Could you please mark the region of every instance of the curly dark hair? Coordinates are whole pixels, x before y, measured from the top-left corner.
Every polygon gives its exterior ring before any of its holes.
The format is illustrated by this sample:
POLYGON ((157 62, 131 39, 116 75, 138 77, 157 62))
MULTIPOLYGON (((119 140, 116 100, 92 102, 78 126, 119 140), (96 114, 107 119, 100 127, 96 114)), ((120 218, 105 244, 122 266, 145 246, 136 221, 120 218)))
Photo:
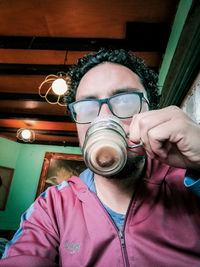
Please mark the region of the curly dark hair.
POLYGON ((102 48, 96 53, 90 53, 79 59, 77 65, 73 65, 70 69, 68 73, 70 77, 70 87, 69 92, 64 98, 64 103, 67 105, 75 101, 76 91, 82 77, 92 68, 102 63, 106 62, 110 62, 119 64, 129 68, 138 75, 146 91, 149 102, 149 108, 154 109, 158 108, 159 101, 160 97, 159 97, 157 84, 158 80, 158 75, 151 69, 147 67, 142 59, 134 55, 123 49, 118 49, 114 50, 102 48))

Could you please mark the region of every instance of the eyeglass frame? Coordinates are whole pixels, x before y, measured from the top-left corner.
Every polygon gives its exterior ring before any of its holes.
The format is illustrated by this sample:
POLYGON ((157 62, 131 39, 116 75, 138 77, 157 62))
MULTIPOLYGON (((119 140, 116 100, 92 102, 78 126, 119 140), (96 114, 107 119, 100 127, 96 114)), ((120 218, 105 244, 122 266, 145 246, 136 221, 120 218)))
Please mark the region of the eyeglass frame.
POLYGON ((79 124, 88 124, 92 122, 93 121, 87 122, 79 122, 75 119, 74 115, 73 106, 75 103, 87 101, 95 101, 99 103, 99 108, 97 116, 98 117, 100 113, 101 109, 103 103, 106 103, 108 106, 112 114, 120 119, 125 119, 130 118, 133 116, 124 117, 120 117, 116 115, 113 111, 111 106, 109 102, 109 100, 119 95, 130 94, 134 94, 139 96, 140 100, 140 109, 138 113, 135 114, 139 114, 141 112, 142 106, 142 100, 143 98, 148 105, 149 107, 149 103, 148 100, 144 97, 144 93, 142 92, 124 92, 122 93, 116 94, 110 97, 102 99, 93 98, 85 99, 78 100, 71 103, 67 105, 68 108, 72 117, 73 121, 79 124))

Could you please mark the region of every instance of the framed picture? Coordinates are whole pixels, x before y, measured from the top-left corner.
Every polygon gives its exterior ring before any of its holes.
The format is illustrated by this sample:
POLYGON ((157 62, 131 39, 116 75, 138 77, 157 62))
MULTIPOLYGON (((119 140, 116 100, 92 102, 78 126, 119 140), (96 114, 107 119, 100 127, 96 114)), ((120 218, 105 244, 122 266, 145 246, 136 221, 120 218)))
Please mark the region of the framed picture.
POLYGON ((14 171, 14 169, 13 168, 9 168, 1 166, 0 167, 0 210, 5 210, 7 200, 11 183, 14 171))
POLYGON ((59 184, 63 181, 65 180, 67 181, 71 176, 76 175, 74 176, 79 176, 79 174, 87 168, 83 160, 83 156, 82 155, 72 154, 58 153, 50 152, 46 152, 45 155, 42 168, 37 190, 36 194, 36 198, 44 191, 50 186, 59 184))

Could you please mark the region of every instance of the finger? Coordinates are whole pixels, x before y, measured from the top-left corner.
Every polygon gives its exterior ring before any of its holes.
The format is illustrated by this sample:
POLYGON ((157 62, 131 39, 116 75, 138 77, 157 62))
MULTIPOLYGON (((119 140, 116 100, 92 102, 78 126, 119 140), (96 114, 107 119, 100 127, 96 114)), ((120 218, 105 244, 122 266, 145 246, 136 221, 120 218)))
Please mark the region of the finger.
POLYGON ((158 156, 159 157, 164 159, 168 157, 169 152, 174 144, 180 140, 177 139, 178 137, 178 133, 176 133, 177 129, 175 126, 173 128, 169 120, 167 122, 157 126, 153 128, 148 132, 148 136, 151 149, 153 154, 158 156), (176 140, 174 138, 175 134, 177 136, 176 140))
POLYGON ((172 119, 175 114, 175 113, 180 112, 179 108, 175 106, 170 106, 172 107, 167 107, 162 109, 156 110, 147 111, 139 114, 135 114, 133 117, 130 127, 130 136, 131 140, 138 143, 141 136, 141 132, 143 131, 144 132, 143 136, 144 138, 142 139, 145 139, 145 133, 146 133, 152 128, 159 124, 167 121, 171 119, 172 119))
POLYGON ((172 149, 173 144, 168 141, 161 141, 163 142, 153 139, 149 139, 150 141, 151 148, 152 150, 152 154, 154 155, 154 159, 155 158, 163 159, 164 160, 168 158, 169 154, 172 149))
POLYGON ((166 109, 150 111, 135 115, 133 119, 130 128, 131 126, 130 133, 130 139, 135 142, 139 142, 139 139, 141 139, 143 143, 143 146, 146 150, 149 155, 149 156, 153 158, 155 156, 152 150, 151 145, 149 139, 148 132, 153 128, 159 125, 168 121, 172 118, 172 114, 174 114, 174 108, 164 108, 166 109))

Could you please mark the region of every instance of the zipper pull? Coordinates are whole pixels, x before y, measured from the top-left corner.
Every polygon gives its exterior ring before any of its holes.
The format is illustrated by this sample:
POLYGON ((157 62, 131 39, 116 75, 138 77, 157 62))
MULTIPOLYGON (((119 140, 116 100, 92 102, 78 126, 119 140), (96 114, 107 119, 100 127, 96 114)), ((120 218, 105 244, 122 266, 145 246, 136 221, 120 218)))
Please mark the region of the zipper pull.
POLYGON ((120 229, 118 233, 120 240, 120 241, 122 248, 125 248, 125 243, 124 232, 121 230, 120 229))

